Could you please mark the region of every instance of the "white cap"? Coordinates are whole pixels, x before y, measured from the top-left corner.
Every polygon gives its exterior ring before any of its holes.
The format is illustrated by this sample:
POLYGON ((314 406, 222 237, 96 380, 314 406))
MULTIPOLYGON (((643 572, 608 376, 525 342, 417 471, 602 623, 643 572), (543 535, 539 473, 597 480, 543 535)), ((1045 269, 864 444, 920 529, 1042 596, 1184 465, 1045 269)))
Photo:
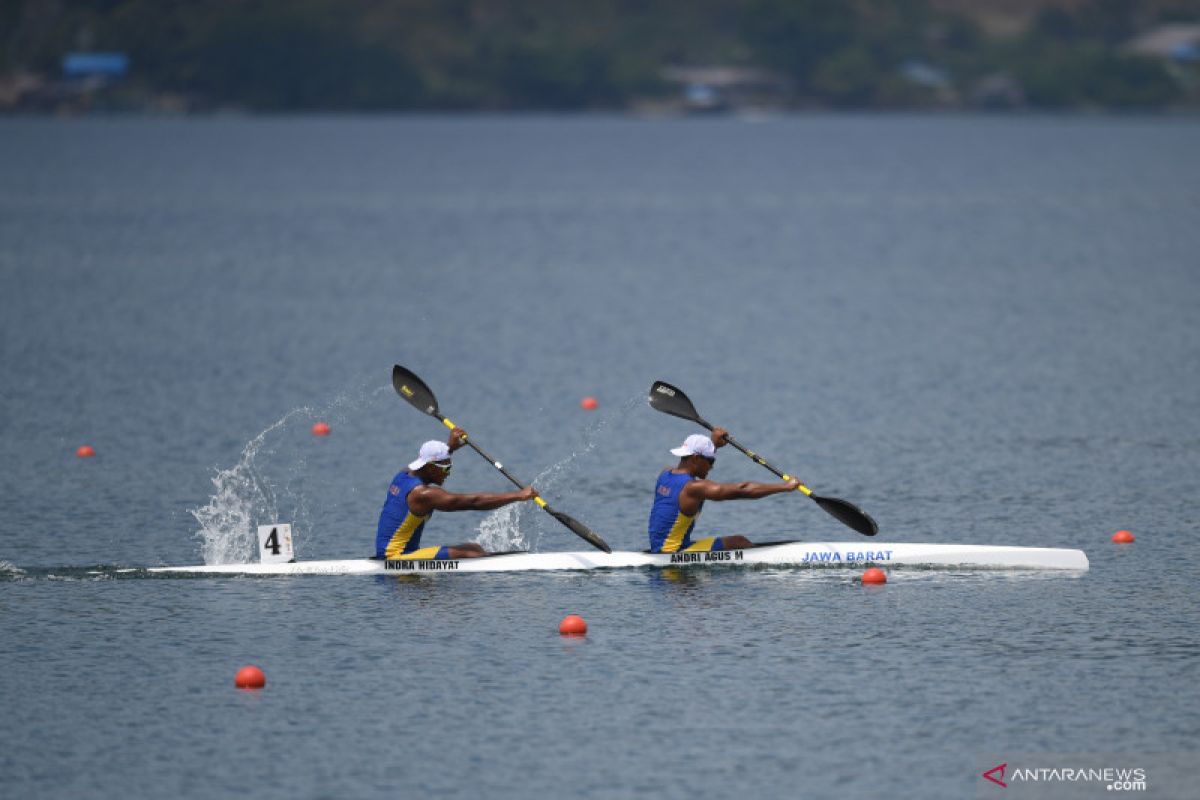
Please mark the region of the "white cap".
POLYGON ((427 464, 434 461, 448 460, 451 456, 449 448, 446 443, 441 441, 432 440, 424 443, 420 449, 418 459, 410 463, 407 467, 411 470, 419 470, 427 464))
POLYGON ((673 455, 684 457, 692 455, 697 455, 709 458, 715 457, 715 447, 710 437, 698 434, 694 434, 687 437, 682 446, 675 448, 670 451, 673 455))

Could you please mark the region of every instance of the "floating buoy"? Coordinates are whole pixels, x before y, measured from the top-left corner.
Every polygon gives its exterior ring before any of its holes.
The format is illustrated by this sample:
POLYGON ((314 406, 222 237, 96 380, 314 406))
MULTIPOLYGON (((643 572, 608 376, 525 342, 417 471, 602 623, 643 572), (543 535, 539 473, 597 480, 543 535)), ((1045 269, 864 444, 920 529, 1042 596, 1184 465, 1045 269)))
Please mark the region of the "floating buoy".
POLYGON ((865 585, 880 584, 884 584, 888 581, 886 575, 880 568, 871 567, 864 571, 861 577, 861 582, 865 585))
POLYGON ((75 451, 78 458, 89 458, 95 456, 95 451, 93 447, 89 445, 82 445, 75 451))
POLYGON ((1135 542, 1135 537, 1127 530, 1118 530, 1112 537, 1112 542, 1120 544, 1129 544, 1135 542))
POLYGON ((576 615, 567 615, 561 622, 559 628, 560 635, 569 636, 581 636, 586 635, 587 629, 587 624, 585 620, 576 615))
POLYGON ((598 402, 594 397, 588 396, 582 399, 580 403, 581 407, 585 410, 596 410, 598 407, 598 402))
POLYGON ((318 421, 312 427, 312 434, 316 436, 328 436, 331 432, 331 427, 326 423, 322 421, 318 421))
POLYGON ((235 684, 237 688, 248 689, 257 689, 262 688, 265 684, 265 676, 261 669, 253 665, 248 665, 241 668, 238 672, 235 679, 235 684))

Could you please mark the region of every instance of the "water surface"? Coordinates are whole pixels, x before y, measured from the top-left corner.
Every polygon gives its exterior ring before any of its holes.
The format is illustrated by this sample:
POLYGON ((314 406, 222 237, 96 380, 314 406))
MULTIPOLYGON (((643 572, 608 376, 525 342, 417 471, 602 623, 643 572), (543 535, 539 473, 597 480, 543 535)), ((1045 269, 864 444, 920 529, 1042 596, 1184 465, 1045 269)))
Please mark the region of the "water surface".
MULTIPOLYGON (((1200 346, 1197 122, 1167 119, 811 116, 760 121, 593 118, 318 118, 0 122, 0 426, 0 776, 11 796, 512 797, 787 797, 968 796, 980 789, 980 753, 1196 753, 1198 747, 1195 475, 1200 464, 1200 346), (720 569, 702 574, 641 571, 601 574, 182 579, 123 577, 108 568, 250 558, 252 524, 291 520, 302 559, 366 556, 388 480, 440 426, 396 399, 387 377, 398 361, 427 379, 446 413, 512 470, 621 549, 641 548, 653 479, 692 425, 648 410, 643 395, 654 378, 684 387, 704 415, 821 493, 851 499, 878 519, 881 539, 1084 548, 1093 566, 1085 576, 895 570, 883 591, 863 591, 853 571, 720 569), (234 692, 232 675, 247 662, 266 670, 266 690, 234 692), (560 640, 555 626, 569 612, 590 621, 586 640, 560 640), (1138 543, 1121 549, 1107 541, 1117 528, 1133 529, 1138 543), (334 428, 324 440, 308 433, 319 418, 334 428), (72 455, 86 441, 98 457, 72 455)), ((856 536, 799 495, 706 507, 704 532, 840 540, 856 536)), ((435 517, 427 538, 558 551, 586 546, 539 510, 435 517)), ((464 451, 448 489, 505 491, 502 477, 464 451)), ((771 477, 735 452, 721 451, 713 478, 763 481, 771 477)), ((1182 768, 1151 774, 1149 796, 1185 796, 1182 768)))

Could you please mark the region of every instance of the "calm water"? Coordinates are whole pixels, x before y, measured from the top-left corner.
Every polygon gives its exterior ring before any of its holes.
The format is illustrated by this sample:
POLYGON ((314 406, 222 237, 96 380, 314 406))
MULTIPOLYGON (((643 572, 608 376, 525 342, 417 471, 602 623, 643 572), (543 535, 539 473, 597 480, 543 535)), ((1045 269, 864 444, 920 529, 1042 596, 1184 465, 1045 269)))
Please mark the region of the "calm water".
MULTIPOLYGON (((0 121, 0 793, 14 797, 839 797, 990 797, 979 771, 1017 753, 1113 754, 1153 764, 1144 797, 1194 797, 1189 770, 1200 748, 1197 476, 1200 472, 1200 167, 1196 120, 821 116, 762 120, 658 121, 565 118, 0 121), (394 397, 387 376, 397 361, 427 378, 446 413, 514 471, 621 549, 641 548, 653 478, 691 426, 647 409, 644 391, 656 377, 684 387, 703 413, 822 493, 851 499, 876 516, 883 540, 1065 546, 1087 550, 1093 570, 1082 576, 894 570, 885 589, 864 591, 851 570, 203 580, 120 577, 110 568, 249 559, 253 523, 292 520, 302 559, 366 556, 389 477, 441 428, 394 397), (263 666, 269 685, 259 694, 234 691, 233 674, 246 662, 263 666), (560 640, 555 626, 569 612, 590 621, 586 640, 560 640), (1108 542, 1119 527, 1139 536, 1131 548, 1108 542), (334 426, 326 440, 308 433, 319 418, 334 426)), ((704 532, 840 540, 856 536, 798 495, 705 508, 704 532)), ((435 518, 426 539, 551 550, 585 546, 543 513, 526 508, 435 518)), ((505 491, 502 477, 464 451, 448 488, 505 491)), ((712 477, 741 481, 771 477, 726 449, 712 477)))

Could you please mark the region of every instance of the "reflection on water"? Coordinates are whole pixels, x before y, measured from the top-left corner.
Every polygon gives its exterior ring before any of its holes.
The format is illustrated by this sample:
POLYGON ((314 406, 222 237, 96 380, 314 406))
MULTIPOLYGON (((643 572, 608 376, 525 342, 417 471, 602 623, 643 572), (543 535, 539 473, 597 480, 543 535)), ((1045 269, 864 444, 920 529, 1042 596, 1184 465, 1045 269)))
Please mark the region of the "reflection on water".
POLYGON ((648 585, 652 588, 660 591, 669 596, 681 594, 686 594, 691 590, 701 587, 711 579, 711 575, 706 574, 706 570, 687 568, 667 567, 659 569, 650 570, 648 585))

